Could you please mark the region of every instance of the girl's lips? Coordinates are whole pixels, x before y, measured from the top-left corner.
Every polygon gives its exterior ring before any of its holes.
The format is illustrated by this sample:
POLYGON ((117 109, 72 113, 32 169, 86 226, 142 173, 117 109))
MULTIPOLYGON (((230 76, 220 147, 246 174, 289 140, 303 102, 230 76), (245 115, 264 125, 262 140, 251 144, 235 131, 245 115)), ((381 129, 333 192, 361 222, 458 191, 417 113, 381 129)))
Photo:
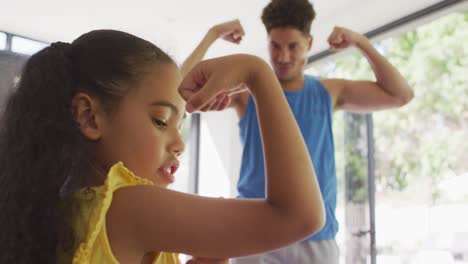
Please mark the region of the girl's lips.
POLYGON ((168 183, 172 183, 175 181, 175 177, 174 175, 177 170, 179 166, 179 162, 176 160, 166 164, 166 165, 160 168, 159 170, 163 176, 163 177, 168 183))
POLYGON ((172 184, 175 180, 175 178, 173 174, 169 173, 165 170, 164 169, 160 169, 161 174, 163 175, 163 179, 170 184, 172 184))

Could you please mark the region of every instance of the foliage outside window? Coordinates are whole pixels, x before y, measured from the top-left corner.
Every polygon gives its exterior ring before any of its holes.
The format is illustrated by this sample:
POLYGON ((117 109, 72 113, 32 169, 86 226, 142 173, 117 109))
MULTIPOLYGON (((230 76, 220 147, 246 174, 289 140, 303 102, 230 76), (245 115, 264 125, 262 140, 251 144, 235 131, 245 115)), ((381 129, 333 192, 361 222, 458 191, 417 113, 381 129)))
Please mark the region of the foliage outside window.
MULTIPOLYGON (((374 126, 376 190, 377 244, 378 255, 390 255, 394 257, 390 263, 419 263, 427 256, 444 256, 468 264, 468 212, 468 187, 468 86, 468 10, 445 16, 409 32, 375 43, 375 47, 399 70, 408 81, 415 94, 414 99, 407 105, 401 108, 373 113, 374 126), (405 240, 400 240, 397 233, 401 233, 405 240)), ((313 64, 308 73, 323 78, 341 78, 359 80, 376 80, 366 59, 357 51, 351 54, 332 60, 313 64)), ((367 171, 367 163, 358 157, 349 154, 363 147, 358 143, 352 150, 344 143, 349 135, 345 129, 346 121, 342 113, 335 113, 334 126, 338 178, 341 187, 344 180, 342 176, 346 157, 347 166, 351 163, 356 171, 367 171)), ((346 201, 365 202, 367 186, 362 186, 362 191, 353 191, 354 197, 346 197, 346 201)), ((343 189, 339 191, 339 207, 343 205, 343 189)), ((423 263, 436 263, 436 257, 423 263)), ((341 219, 340 224, 344 225, 345 221, 341 219)))

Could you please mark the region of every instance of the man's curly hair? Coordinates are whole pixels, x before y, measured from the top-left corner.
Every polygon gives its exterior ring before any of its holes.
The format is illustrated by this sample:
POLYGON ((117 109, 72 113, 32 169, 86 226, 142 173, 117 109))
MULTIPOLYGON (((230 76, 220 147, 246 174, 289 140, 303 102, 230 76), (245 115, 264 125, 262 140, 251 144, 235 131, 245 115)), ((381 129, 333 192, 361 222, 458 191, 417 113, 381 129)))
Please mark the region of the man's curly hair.
POLYGON ((290 27, 298 30, 302 32, 303 34, 308 35, 310 34, 311 24, 315 17, 315 12, 312 5, 309 1, 305 0, 272 0, 263 10, 262 16, 261 16, 263 24, 264 24, 268 33, 275 28, 286 27, 290 27))

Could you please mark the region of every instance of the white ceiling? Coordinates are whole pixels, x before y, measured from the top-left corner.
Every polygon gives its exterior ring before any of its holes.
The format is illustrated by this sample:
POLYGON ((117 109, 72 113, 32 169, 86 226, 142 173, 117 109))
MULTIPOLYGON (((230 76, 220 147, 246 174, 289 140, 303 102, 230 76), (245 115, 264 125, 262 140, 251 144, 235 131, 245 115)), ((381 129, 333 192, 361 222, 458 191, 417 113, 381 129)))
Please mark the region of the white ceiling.
MULTIPOLYGON (((208 52, 207 57, 211 57, 240 52, 259 55, 267 59, 266 34, 260 19, 261 10, 270 0, 135 0, 131 1, 113 0, 44 0, 40 1, 10 0, 0 0, 0 30, 47 42, 62 41, 71 41, 81 34, 93 29, 108 28, 124 30, 154 42, 180 62, 186 57, 212 25, 238 17, 246 30, 246 35, 240 46, 219 41, 208 52)), ((317 15, 312 27, 314 42, 311 55, 327 49, 326 40, 334 25, 345 26, 362 33, 366 32, 439 2, 439 0, 314 0, 314 5, 317 15)))

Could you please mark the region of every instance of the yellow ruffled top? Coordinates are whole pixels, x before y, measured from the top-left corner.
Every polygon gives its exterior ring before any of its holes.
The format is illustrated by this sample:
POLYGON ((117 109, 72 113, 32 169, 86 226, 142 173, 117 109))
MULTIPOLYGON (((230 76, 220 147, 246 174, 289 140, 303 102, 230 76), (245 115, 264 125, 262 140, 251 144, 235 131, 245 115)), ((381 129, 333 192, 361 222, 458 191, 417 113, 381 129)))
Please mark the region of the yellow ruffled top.
MULTIPOLYGON (((81 190, 75 195, 76 207, 73 214, 73 226, 75 237, 79 243, 77 248, 73 256, 72 264, 98 264, 107 263, 112 264, 119 263, 113 254, 108 239, 106 229, 106 214, 111 204, 114 192, 120 188, 141 185, 153 185, 153 182, 136 176, 120 162, 112 167, 103 186, 88 188, 81 190)), ((180 264, 178 254, 172 253, 161 252, 154 259, 153 264, 180 264)))

